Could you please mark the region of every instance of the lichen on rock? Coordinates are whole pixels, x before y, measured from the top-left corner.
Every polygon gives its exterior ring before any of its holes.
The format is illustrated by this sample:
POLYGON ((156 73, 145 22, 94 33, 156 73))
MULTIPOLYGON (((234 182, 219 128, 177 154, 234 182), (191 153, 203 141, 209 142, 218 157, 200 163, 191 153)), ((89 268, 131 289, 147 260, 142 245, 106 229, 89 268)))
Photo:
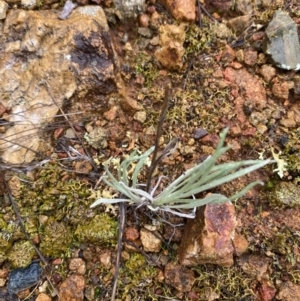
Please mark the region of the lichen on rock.
POLYGON ((274 188, 270 196, 270 201, 278 206, 283 206, 294 207, 300 204, 300 200, 299 197, 300 193, 300 189, 298 185, 296 185, 291 182, 279 182, 274 188))

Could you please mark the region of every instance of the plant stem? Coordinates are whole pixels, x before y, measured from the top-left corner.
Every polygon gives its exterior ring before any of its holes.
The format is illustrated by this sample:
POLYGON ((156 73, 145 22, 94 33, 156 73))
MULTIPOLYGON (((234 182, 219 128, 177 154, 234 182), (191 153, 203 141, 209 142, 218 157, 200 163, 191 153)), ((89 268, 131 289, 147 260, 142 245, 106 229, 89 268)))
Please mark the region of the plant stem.
POLYGON ((147 186, 146 190, 149 194, 151 190, 151 183, 152 175, 158 163, 158 159, 157 161, 156 158, 158 153, 160 136, 161 138, 162 134, 162 130, 163 124, 169 104, 170 96, 170 89, 166 86, 163 104, 157 128, 155 143, 155 147, 153 152, 151 164, 149 168, 149 171, 147 179, 147 186))
POLYGON ((119 220, 118 239, 118 246, 116 259, 115 268, 115 273, 114 280, 111 297, 111 301, 115 300, 117 285, 120 267, 121 256, 122 250, 122 246, 123 234, 125 226, 126 220, 126 205, 124 202, 120 202, 119 205, 120 210, 119 215, 119 220))

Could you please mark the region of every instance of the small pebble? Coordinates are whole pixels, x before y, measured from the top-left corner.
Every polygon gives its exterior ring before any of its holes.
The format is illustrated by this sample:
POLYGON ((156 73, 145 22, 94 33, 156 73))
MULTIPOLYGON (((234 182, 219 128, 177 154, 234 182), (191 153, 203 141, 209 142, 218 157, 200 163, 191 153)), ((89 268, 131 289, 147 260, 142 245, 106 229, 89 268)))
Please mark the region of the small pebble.
POLYGON ((145 28, 149 26, 149 16, 146 14, 142 14, 138 16, 138 22, 140 27, 144 27, 145 28))
POLYGON ((156 10, 155 6, 154 5, 150 5, 146 8, 148 9, 146 10, 148 14, 152 15, 156 10))
POLYGON ((201 128, 197 128, 195 131, 194 136, 195 139, 199 139, 202 138, 208 134, 208 133, 205 129, 201 128))

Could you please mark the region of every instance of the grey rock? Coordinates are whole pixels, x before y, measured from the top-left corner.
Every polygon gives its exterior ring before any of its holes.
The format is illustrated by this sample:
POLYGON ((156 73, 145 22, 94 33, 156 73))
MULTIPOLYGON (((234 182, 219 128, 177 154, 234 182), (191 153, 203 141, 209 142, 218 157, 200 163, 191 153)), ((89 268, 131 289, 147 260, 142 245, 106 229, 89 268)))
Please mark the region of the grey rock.
POLYGON ((145 7, 145 0, 115 0, 114 3, 117 9, 121 14, 123 18, 134 18, 144 11, 145 7))
POLYGON ((142 36, 147 38, 151 38, 152 34, 150 29, 148 28, 144 28, 140 27, 138 30, 138 33, 142 36))
POLYGON ((24 8, 28 9, 32 9, 36 7, 37 5, 37 1, 35 0, 21 0, 21 6, 24 8))
POLYGON ((77 3, 73 3, 72 1, 68 0, 65 3, 65 4, 62 11, 59 16, 60 20, 61 18, 62 20, 67 18, 71 13, 78 5, 77 3))
POLYGON ((39 264, 40 263, 35 262, 25 268, 18 268, 14 270, 10 273, 9 279, 7 287, 9 293, 12 294, 16 294, 25 289, 31 287, 41 280, 43 270, 42 269, 39 264))
POLYGON ((288 70, 300 70, 300 49, 299 38, 297 33, 297 29, 296 25, 289 15, 285 12, 277 10, 274 15, 266 30, 266 41, 264 47, 265 53, 271 56, 272 59, 277 67, 288 70))

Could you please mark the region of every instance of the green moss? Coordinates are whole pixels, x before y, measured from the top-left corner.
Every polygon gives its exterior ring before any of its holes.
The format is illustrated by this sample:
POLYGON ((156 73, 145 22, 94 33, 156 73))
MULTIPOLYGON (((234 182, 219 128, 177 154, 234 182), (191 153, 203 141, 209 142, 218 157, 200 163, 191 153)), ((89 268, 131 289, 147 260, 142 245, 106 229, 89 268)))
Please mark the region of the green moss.
POLYGON ((0 264, 2 264, 7 258, 7 253, 10 248, 12 245, 12 241, 11 241, 9 236, 5 236, 5 234, 1 232, 0 237, 0 264))
POLYGON ((31 263, 34 256, 35 255, 35 251, 33 247, 29 241, 20 241, 15 243, 9 252, 7 257, 11 264, 14 268, 22 267, 26 267, 27 266, 31 263))
POLYGON ((225 268, 208 265, 203 265, 192 268, 198 275, 194 285, 193 290, 199 294, 199 300, 207 300, 207 293, 212 292, 219 296, 219 300, 240 300, 253 297, 255 295, 251 288, 252 284, 255 279, 250 278, 238 267, 225 268))
MULTIPOLYGON (((300 256, 295 253, 295 248, 298 249, 298 238, 296 233, 297 232, 284 227, 284 228, 280 229, 280 232, 276 233, 273 237, 269 238, 265 238, 262 244, 269 254, 276 254, 276 256, 280 256, 283 261, 290 263, 281 267, 281 273, 283 274, 287 272, 292 272, 296 273, 297 269, 297 263, 300 259, 300 256)), ((273 262, 276 269, 277 265, 277 262, 273 262)), ((282 277, 279 274, 278 278, 282 277)))
POLYGON ((153 278, 156 276, 157 272, 155 268, 147 263, 145 258, 142 254, 134 253, 129 256, 131 257, 126 261, 125 266, 120 271, 119 283, 118 287, 122 290, 122 299, 131 294, 137 300, 137 296, 131 293, 137 288, 147 287, 147 288, 151 287, 151 283, 153 282, 153 278))
POLYGON ((205 17, 201 20, 203 20, 203 26, 201 29, 198 25, 194 24, 193 24, 188 28, 186 32, 185 45, 185 55, 186 59, 191 53, 195 57, 202 53, 205 52, 209 51, 209 50, 212 45, 212 44, 216 42, 216 35, 214 30, 213 29, 213 24, 205 17))
MULTIPOLYGON (((32 183, 31 181, 22 181, 21 186, 20 197, 16 199, 26 230, 30 237, 39 235, 41 240, 40 248, 42 253, 46 256, 58 257, 66 255, 74 240, 74 233, 77 226, 82 224, 87 223, 86 218, 89 207, 94 198, 89 199, 91 192, 87 184, 79 180, 71 178, 75 176, 63 170, 54 162, 48 164, 38 171, 36 175, 37 180, 32 183), (42 215, 50 218, 46 223, 39 224, 38 215, 42 215)), ((0 216, 0 261, 6 258, 6 253, 12 246, 15 241, 25 238, 17 222, 6 223, 0 216)), ((11 220, 16 220, 11 210, 11 220)), ((26 180, 25 175, 22 179, 26 180)), ((112 239, 110 235, 108 239, 112 239)))
POLYGON ((47 224, 41 236, 41 240, 40 249, 42 253, 46 256, 59 257, 67 251, 70 246, 72 239, 72 235, 70 230, 62 223, 55 221, 52 218, 47 224))
POLYGON ((145 259, 143 255, 141 254, 135 253, 131 255, 129 260, 127 261, 125 265, 127 269, 134 271, 135 271, 142 267, 145 263, 145 259))
POLYGON ((158 70, 153 61, 153 58, 145 52, 140 52, 136 59, 134 63, 134 68, 136 73, 143 76, 145 78, 145 82, 146 86, 150 86, 152 82, 158 75, 158 70))
POLYGON ((75 234, 76 237, 79 242, 86 242, 109 245, 115 244, 117 240, 117 227, 118 223, 115 219, 104 213, 96 215, 91 221, 77 227, 75 234))

